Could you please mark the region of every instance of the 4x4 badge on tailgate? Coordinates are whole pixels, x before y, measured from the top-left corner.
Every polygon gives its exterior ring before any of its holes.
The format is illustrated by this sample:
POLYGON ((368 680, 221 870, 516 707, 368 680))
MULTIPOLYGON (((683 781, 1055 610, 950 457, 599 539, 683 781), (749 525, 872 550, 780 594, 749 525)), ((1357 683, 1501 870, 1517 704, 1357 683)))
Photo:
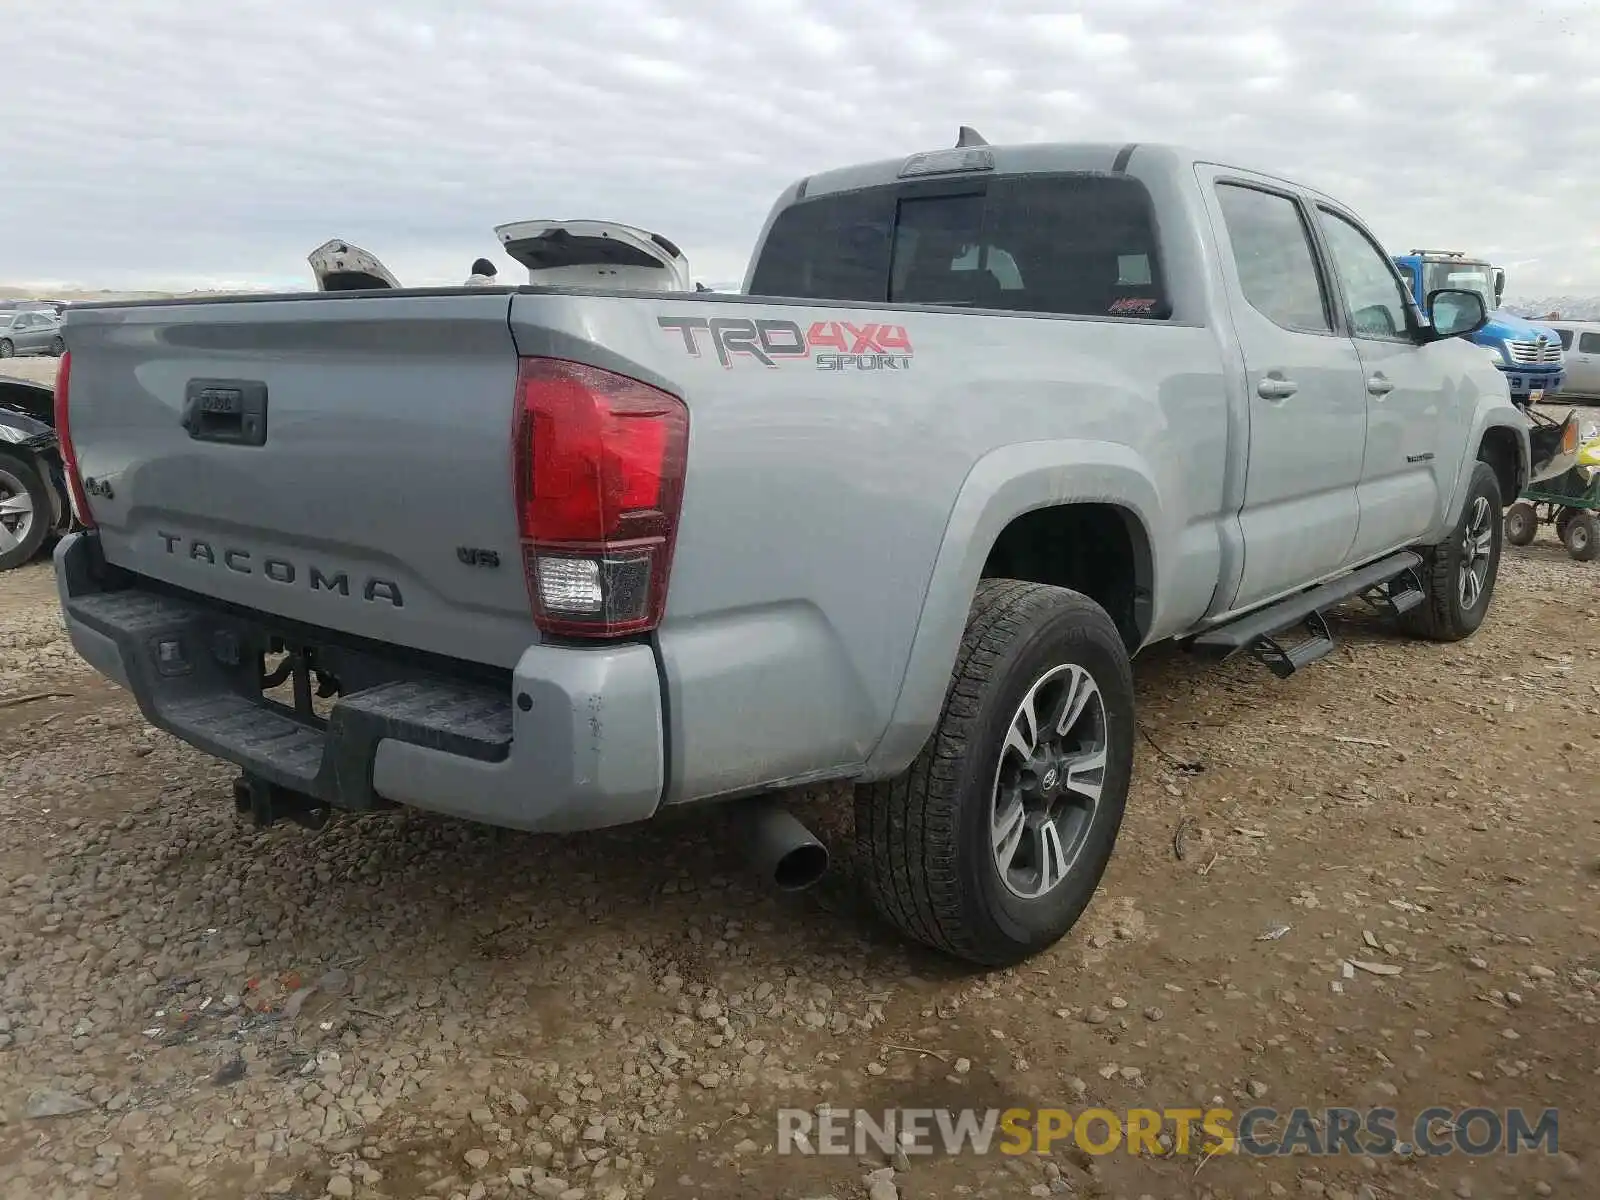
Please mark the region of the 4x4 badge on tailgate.
POLYGON ((657 316, 662 329, 679 333, 690 356, 701 357, 699 331, 707 331, 720 365, 731 369, 736 356, 748 357, 768 367, 777 367, 782 360, 811 359, 819 370, 901 370, 910 368, 913 352, 909 336, 904 326, 842 321, 813 322, 806 332, 792 320, 685 316, 657 316))

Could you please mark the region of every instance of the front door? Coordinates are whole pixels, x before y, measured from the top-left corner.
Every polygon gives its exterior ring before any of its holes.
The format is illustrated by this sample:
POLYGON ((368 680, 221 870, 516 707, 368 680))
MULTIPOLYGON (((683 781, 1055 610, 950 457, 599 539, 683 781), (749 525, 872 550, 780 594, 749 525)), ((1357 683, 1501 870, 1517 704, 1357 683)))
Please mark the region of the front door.
POLYGON ((1247 475, 1239 518, 1244 547, 1244 569, 1230 609, 1247 608, 1335 573, 1346 561, 1358 524, 1357 491, 1365 442, 1366 408, 1360 359, 1350 338, 1341 333, 1308 225, 1308 213, 1299 198, 1271 182, 1208 166, 1201 180, 1219 242, 1229 304, 1246 372, 1249 436, 1247 475))
POLYGON ((6 338, 11 341, 17 356, 31 353, 35 348, 36 332, 33 326, 32 314, 28 312, 17 313, 13 320, 11 328, 6 334, 6 338))
POLYGON ((1357 563, 1413 542, 1440 521, 1457 465, 1441 444, 1446 422, 1465 398, 1431 346, 1418 342, 1413 305, 1392 261, 1357 223, 1326 205, 1318 205, 1317 222, 1335 270, 1349 327, 1362 362, 1367 419, 1365 458, 1358 491, 1360 519, 1350 559, 1357 563))

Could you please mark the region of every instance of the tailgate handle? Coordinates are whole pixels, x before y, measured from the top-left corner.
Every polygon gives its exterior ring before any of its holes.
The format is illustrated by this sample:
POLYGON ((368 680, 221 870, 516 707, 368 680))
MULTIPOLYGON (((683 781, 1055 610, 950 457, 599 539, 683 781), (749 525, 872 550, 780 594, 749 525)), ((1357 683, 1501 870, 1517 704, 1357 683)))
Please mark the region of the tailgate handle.
POLYGON ((264 446, 267 432, 267 387, 262 381, 195 379, 186 384, 181 422, 192 440, 244 446, 264 446))

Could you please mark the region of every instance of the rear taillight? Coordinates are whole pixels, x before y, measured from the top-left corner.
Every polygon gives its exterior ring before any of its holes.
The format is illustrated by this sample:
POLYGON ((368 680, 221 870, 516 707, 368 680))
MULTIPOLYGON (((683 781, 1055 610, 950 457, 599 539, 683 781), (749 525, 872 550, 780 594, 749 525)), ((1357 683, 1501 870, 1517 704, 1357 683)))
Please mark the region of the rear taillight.
POLYGON ((525 358, 520 362, 515 431, 515 489, 525 571, 536 623, 546 633, 589 638, 609 638, 649 631, 661 621, 678 519, 687 450, 688 412, 681 399, 630 378, 585 365, 557 359, 525 358))
POLYGON ((57 372, 54 397, 54 414, 57 440, 68 485, 71 502, 80 523, 86 527, 92 527, 94 523, 82 482, 71 436, 69 412, 69 384, 71 353, 67 351, 61 355, 57 372))

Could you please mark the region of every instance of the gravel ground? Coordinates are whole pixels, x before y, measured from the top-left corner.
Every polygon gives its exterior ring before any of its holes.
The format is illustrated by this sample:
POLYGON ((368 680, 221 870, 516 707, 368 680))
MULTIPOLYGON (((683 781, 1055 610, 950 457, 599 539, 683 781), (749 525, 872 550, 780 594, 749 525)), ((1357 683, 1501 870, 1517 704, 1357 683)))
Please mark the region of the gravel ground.
MULTIPOLYGON (((1286 684, 1245 663, 1212 669, 1162 650, 1136 664, 1144 731, 1127 825, 1102 891, 1081 925, 1054 952, 1016 970, 977 974, 903 945, 861 911, 847 855, 821 888, 799 897, 772 895, 745 877, 719 818, 559 839, 513 834, 404 811, 335 821, 322 831, 249 829, 232 815, 229 770, 146 726, 128 696, 85 671, 62 634, 47 562, 0 576, 0 1198, 237 1196, 462 1198, 809 1197, 1388 1197, 1600 1195, 1600 1139, 1594 1129, 1600 1007, 1600 570, 1571 561, 1546 535, 1506 558, 1494 615, 1476 638, 1450 648, 1407 642, 1359 614, 1338 620, 1339 652, 1286 684), (1561 1153, 1467 1159, 1144 1155, 882 1159, 778 1157, 774 1108, 834 1106, 1395 1106, 1559 1106, 1561 1153)), ((834 840, 847 831, 847 807, 825 792, 796 800, 834 840)))
POLYGON ((59 359, 47 356, 26 356, 0 360, 0 375, 43 383, 54 384, 59 363, 59 359))

